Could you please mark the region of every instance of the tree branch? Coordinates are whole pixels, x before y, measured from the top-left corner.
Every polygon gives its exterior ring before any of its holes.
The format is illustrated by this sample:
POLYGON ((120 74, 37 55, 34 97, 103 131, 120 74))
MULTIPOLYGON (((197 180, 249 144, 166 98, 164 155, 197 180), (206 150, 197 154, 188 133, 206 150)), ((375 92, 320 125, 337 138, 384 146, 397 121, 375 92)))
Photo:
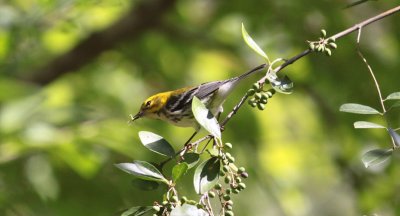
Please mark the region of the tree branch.
POLYGON ((93 33, 83 40, 72 49, 66 53, 56 58, 43 67, 35 71, 28 77, 24 78, 24 80, 42 85, 45 85, 55 80, 64 74, 75 71, 87 64, 105 51, 111 49, 118 44, 124 41, 135 39, 147 30, 157 27, 162 21, 163 14, 165 14, 174 4, 176 0, 162 0, 154 1, 143 0, 140 4, 135 4, 129 12, 124 17, 108 28, 102 31, 93 33))
MULTIPOLYGON (((334 35, 330 38, 338 39, 368 25, 395 13, 400 11, 400 6, 397 6, 378 15, 368 19, 334 35)), ((310 49, 308 49, 291 58, 287 60, 281 65, 274 69, 275 74, 276 73, 280 71, 289 65, 292 64, 303 57, 311 53, 313 51, 310 49)), ((247 98, 247 94, 245 94, 238 103, 222 122, 221 126, 225 126, 228 122, 237 112, 241 107, 247 98)), ((198 141, 192 142, 197 144, 203 141, 208 137, 211 135, 207 135, 207 136, 197 140, 198 141)), ((261 83, 265 83, 267 78, 265 75, 263 78, 262 78, 257 82, 261 83)), ((253 70, 260 67, 264 67, 267 65, 263 64, 253 68, 253 70)))

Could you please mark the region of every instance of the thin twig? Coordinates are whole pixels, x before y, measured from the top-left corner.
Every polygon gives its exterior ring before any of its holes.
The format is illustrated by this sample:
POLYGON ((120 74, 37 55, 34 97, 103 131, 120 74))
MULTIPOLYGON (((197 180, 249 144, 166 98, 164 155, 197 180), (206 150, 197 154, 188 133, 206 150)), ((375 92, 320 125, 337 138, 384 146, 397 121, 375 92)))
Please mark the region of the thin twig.
POLYGON ((363 61, 367 67, 373 80, 377 90, 379 98, 380 103, 382 107, 383 112, 384 116, 386 113, 386 109, 384 104, 384 100, 382 96, 381 90, 380 89, 379 84, 371 67, 362 53, 360 47, 359 40, 361 33, 361 27, 359 30, 357 42, 358 46, 357 47, 357 52, 360 57, 363 61))

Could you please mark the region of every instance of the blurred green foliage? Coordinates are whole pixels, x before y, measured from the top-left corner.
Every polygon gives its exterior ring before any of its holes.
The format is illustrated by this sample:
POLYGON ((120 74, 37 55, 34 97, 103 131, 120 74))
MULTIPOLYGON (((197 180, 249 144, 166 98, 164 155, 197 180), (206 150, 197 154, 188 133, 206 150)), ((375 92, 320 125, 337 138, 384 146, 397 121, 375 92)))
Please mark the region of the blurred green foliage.
MULTIPOLYGON (((241 22, 245 23, 248 31, 272 59, 280 57, 288 58, 308 48, 306 40, 316 40, 322 27, 333 34, 394 6, 397 2, 373 1, 343 11, 345 1, 222 1, 199 0, 177 1, 167 13, 161 25, 145 32, 135 39, 121 42, 78 70, 70 72, 44 86, 28 81, 34 72, 69 50, 93 33, 102 31, 124 16, 128 9, 146 1, 96 0, 14 0, 0 2, 0 215, 11 216, 24 215, 117 215, 118 211, 137 205, 150 205, 161 198, 162 188, 152 192, 144 192, 132 187, 130 177, 116 168, 112 164, 132 160, 161 161, 160 156, 148 151, 140 144, 137 133, 142 130, 152 131, 167 138, 177 150, 194 130, 178 128, 157 121, 141 120, 131 125, 127 124, 129 114, 135 113, 144 99, 153 93, 235 76, 262 63, 261 59, 246 46, 241 37, 241 22)), ((338 112, 341 103, 355 102, 379 108, 376 90, 365 66, 357 55, 354 34, 337 41, 338 48, 329 59, 326 55, 311 54, 282 71, 295 82, 295 92, 291 95, 275 95, 269 102, 265 111, 256 111, 247 106, 243 107, 227 126, 223 136, 224 141, 233 143, 233 152, 238 164, 245 166, 251 176, 246 182, 248 188, 235 199, 235 211, 240 215, 400 215, 400 207, 398 191, 400 171, 399 159, 396 151, 392 161, 379 169, 367 170, 363 166, 359 155, 373 147, 388 147, 392 144, 385 130, 354 130, 351 124, 356 120, 381 121, 372 116, 361 117, 338 112)), ((361 48, 375 72, 384 95, 399 90, 398 80, 400 47, 400 17, 396 14, 363 29, 361 48)), ((225 104, 225 111, 229 111, 257 78, 249 78, 225 104)), ((195 198, 191 173, 183 178, 184 185, 181 189, 195 198)), ((400 127, 398 114, 388 117, 394 128, 400 127)))

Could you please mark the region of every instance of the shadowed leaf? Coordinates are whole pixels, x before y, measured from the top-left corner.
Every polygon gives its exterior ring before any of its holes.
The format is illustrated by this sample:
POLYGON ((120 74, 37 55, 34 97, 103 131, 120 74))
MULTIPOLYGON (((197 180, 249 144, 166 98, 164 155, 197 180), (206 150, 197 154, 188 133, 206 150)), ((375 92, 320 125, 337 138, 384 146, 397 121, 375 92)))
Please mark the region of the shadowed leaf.
POLYGON ((150 150, 161 155, 163 155, 169 157, 173 157, 175 156, 175 152, 172 146, 162 137, 154 133, 146 131, 140 131, 139 133, 139 137, 143 145, 150 150))
POLYGON ((192 110, 195 118, 200 125, 212 135, 217 138, 221 139, 221 133, 219 124, 215 117, 212 114, 205 106, 197 97, 193 98, 192 106, 192 110))
POLYGON ((184 160, 182 161, 188 164, 188 169, 190 169, 197 165, 197 164, 199 161, 199 154, 195 153, 190 152, 192 153, 186 153, 184 156, 184 160))
POLYGON ((367 168, 373 166, 375 166, 381 164, 387 160, 391 155, 393 150, 391 149, 375 149, 367 152, 362 156, 362 162, 363 162, 365 167, 367 168))
POLYGON ((132 163, 123 163, 115 164, 116 167, 128 173, 133 175, 138 178, 151 181, 156 181, 163 182, 167 184, 168 184, 168 182, 163 176, 158 169, 151 164, 147 162, 143 161, 135 161, 132 163))
POLYGON ((173 178, 174 182, 176 182, 185 174, 188 169, 188 164, 184 162, 181 163, 176 165, 175 165, 172 170, 172 180, 173 178))
POLYGON ((205 161, 198 166, 195 171, 194 178, 194 185, 196 193, 201 194, 206 192, 212 188, 218 181, 219 174, 220 170, 220 162, 218 158, 217 157, 213 157, 206 161, 205 161))
POLYGON ((159 184, 158 182, 145 180, 137 178, 132 180, 132 185, 135 187, 140 189, 144 191, 149 191, 154 190, 158 188, 159 184))

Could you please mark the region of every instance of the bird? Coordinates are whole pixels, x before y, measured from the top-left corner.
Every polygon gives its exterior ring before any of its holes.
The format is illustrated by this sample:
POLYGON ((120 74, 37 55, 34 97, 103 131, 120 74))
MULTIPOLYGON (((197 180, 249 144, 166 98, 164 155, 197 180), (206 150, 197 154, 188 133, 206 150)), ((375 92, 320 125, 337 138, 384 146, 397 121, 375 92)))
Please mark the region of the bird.
POLYGON ((194 127, 195 132, 186 143, 187 144, 196 134, 201 128, 194 117, 192 110, 192 101, 195 96, 209 109, 213 116, 219 116, 223 111, 223 104, 229 95, 241 81, 250 75, 268 66, 266 64, 262 64, 238 76, 226 80, 214 81, 203 83, 197 86, 191 86, 169 91, 158 93, 147 98, 142 104, 136 115, 130 115, 132 122, 144 117, 146 118, 162 120, 163 121, 179 127, 194 127))

